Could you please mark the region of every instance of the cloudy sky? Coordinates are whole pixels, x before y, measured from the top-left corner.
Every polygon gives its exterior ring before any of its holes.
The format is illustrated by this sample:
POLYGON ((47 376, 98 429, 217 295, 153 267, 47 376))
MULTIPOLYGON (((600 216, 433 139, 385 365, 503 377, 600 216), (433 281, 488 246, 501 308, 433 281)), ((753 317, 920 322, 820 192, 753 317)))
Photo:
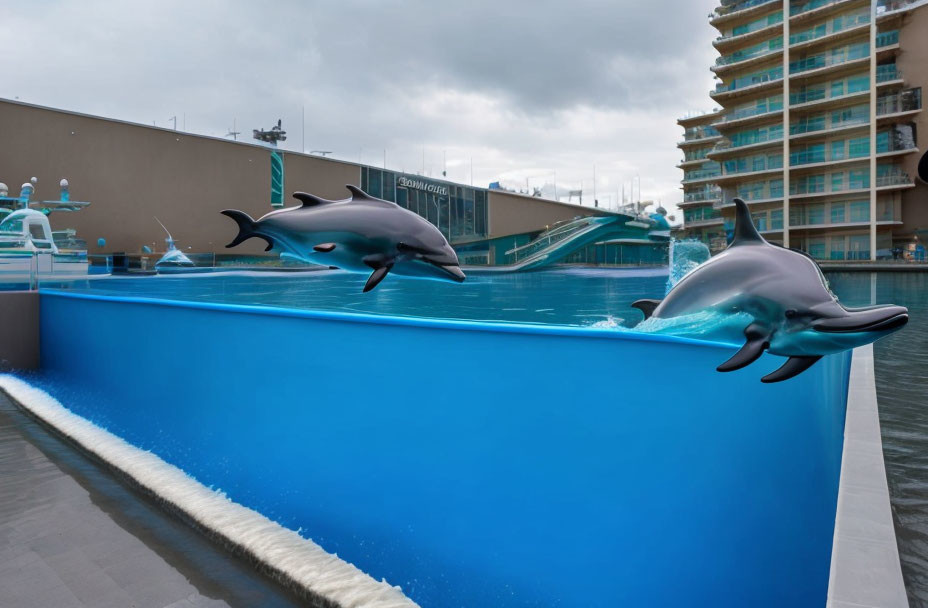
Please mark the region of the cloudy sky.
POLYGON ((693 110, 710 109, 712 41, 716 33, 706 22, 715 0, 509 0, 452 2, 416 0, 114 1, 92 0, 0 0, 0 39, 7 41, 0 56, 0 97, 165 127, 176 114, 179 127, 195 133, 224 137, 235 124, 247 140, 253 127, 269 127, 280 117, 289 136, 284 149, 329 150, 337 157, 390 168, 439 176, 444 168, 451 180, 485 186, 496 179, 513 186, 556 186, 560 192, 583 185, 585 204, 592 199, 594 165, 597 195, 603 205, 616 200, 621 187, 639 175, 643 199, 661 200, 667 208, 680 199, 678 162, 683 155, 674 145, 683 136, 674 119, 693 110))

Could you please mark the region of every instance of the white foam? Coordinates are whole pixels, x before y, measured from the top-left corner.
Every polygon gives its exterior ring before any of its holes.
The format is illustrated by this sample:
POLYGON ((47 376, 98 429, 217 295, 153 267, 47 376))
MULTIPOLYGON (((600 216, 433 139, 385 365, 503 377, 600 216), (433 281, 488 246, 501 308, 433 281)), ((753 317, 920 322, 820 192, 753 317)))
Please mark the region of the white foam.
POLYGON ((182 511, 199 525, 249 552, 254 558, 280 572, 313 593, 346 608, 394 608, 418 606, 397 587, 377 581, 351 564, 327 552, 315 543, 272 521, 255 511, 233 502, 221 493, 204 486, 178 468, 167 463, 154 454, 140 449, 68 410, 50 395, 13 376, 0 374, 0 387, 34 415, 132 479, 141 486, 182 511))

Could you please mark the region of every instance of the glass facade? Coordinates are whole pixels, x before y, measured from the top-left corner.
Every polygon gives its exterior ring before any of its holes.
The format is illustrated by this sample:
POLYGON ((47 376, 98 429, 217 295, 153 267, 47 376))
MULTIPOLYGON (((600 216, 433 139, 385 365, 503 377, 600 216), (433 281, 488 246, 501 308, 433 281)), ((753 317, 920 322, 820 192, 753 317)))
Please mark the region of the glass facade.
POLYGON ((361 189, 373 196, 393 202, 420 215, 436 226, 452 244, 487 238, 488 234, 488 192, 484 190, 430 179, 416 175, 409 175, 368 167, 361 167, 361 189))

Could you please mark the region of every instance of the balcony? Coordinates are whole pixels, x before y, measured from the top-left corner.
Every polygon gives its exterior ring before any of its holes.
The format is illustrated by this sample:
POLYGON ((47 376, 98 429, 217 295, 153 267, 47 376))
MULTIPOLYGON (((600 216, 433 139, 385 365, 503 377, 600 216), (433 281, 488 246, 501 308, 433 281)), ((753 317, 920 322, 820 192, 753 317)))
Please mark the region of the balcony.
POLYGON ((713 180, 721 173, 721 168, 718 163, 708 162, 705 168, 694 170, 684 172, 684 178, 681 183, 685 185, 695 183, 699 183, 713 180))
POLYGON ((790 139, 801 138, 824 132, 857 128, 862 126, 869 125, 869 109, 867 105, 852 107, 837 120, 833 119, 836 112, 832 112, 806 117, 797 122, 790 125, 790 139))
POLYGON ((721 6, 716 8, 714 12, 709 14, 710 23, 714 25, 742 16, 750 14, 756 11, 760 11, 759 7, 772 4, 779 4, 781 0, 744 0, 721 6))
POLYGON ((801 16, 807 16, 811 17, 810 13, 815 11, 822 12, 829 12, 825 9, 836 7, 852 0, 810 0, 797 6, 790 6, 790 18, 794 19, 801 16))
POLYGON ((684 229, 717 225, 721 225, 725 222, 723 218, 720 214, 718 217, 706 218, 695 220, 689 220, 684 219, 684 229))
POLYGON ((723 97, 726 98, 733 96, 732 94, 744 92, 750 90, 756 90, 782 81, 783 77, 783 69, 781 65, 773 69, 748 75, 734 79, 727 84, 723 83, 717 84, 715 91, 710 93, 710 97, 717 98, 723 97))
POLYGON ((752 63, 762 63, 764 59, 775 55, 782 54, 783 47, 781 38, 779 45, 775 44, 772 46, 768 43, 764 43, 758 47, 754 47, 745 51, 732 54, 717 58, 715 64, 711 69, 716 73, 720 73, 738 68, 743 68, 752 63))
POLYGON ((727 36, 721 36, 717 37, 713 44, 720 53, 724 53, 725 49, 733 47, 746 42, 755 38, 759 39, 768 37, 776 31, 782 29, 783 18, 782 11, 778 12, 741 27, 740 31, 734 32, 727 36))
POLYGON ((878 33, 875 40, 875 46, 878 48, 899 44, 899 30, 894 30, 892 31, 878 33))
POLYGON ((684 199, 681 205, 709 203, 720 199, 722 190, 714 186, 706 186, 706 187, 696 190, 684 193, 684 199))
POLYGON ((876 82, 880 85, 886 85, 889 83, 898 81, 903 82, 903 76, 902 71, 898 69, 895 63, 890 64, 878 65, 876 72, 876 82))
POLYGON ((754 119, 760 120, 766 118, 773 117, 782 114, 783 109, 781 104, 773 109, 767 106, 754 107, 741 109, 730 112, 712 125, 716 128, 727 128, 747 123, 754 119))
POLYGON ((914 187, 914 183, 910 177, 903 171, 895 168, 891 171, 877 176, 875 185, 877 190, 892 190, 909 188, 914 187))
POLYGON ((870 13, 868 11, 846 16, 842 20, 836 19, 798 32, 790 35, 789 42, 791 48, 797 48, 811 46, 819 41, 833 40, 839 34, 845 34, 849 32, 864 31, 862 26, 870 24, 870 13))
POLYGON ((791 110, 823 109, 827 107, 844 105, 852 101, 868 101, 870 93, 868 84, 867 89, 842 94, 829 97, 830 89, 810 89, 801 93, 793 94, 790 97, 791 110))
POLYGON ((790 62, 789 70, 791 77, 800 75, 807 76, 811 73, 817 73, 828 68, 850 64, 864 60, 869 60, 869 45, 865 42, 838 49, 842 52, 822 53, 799 60, 790 62))
POLYGON ((886 119, 893 119, 910 116, 922 110, 921 87, 909 89, 894 94, 881 96, 877 99, 876 112, 878 118, 886 122, 886 119))
POLYGON ((914 4, 920 2, 920 0, 877 0, 876 7, 876 12, 878 19, 893 13, 907 10, 914 4))
POLYGON ((790 168, 806 168, 806 169, 865 161, 869 158, 869 140, 867 140, 867 145, 866 149, 860 149, 844 152, 842 147, 842 152, 838 154, 834 154, 831 149, 827 150, 823 147, 819 149, 790 153, 790 168))

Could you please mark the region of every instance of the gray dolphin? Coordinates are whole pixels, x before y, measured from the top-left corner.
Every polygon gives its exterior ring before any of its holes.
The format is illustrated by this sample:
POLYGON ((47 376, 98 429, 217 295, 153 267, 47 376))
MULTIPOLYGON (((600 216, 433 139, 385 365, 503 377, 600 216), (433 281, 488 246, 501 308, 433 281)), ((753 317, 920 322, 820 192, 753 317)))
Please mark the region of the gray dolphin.
POLYGON ((830 291, 824 276, 815 261, 804 253, 770 244, 755 229, 748 207, 743 200, 735 198, 736 220, 733 240, 726 250, 700 265, 678 282, 664 300, 639 300, 632 305, 641 310, 645 316, 666 319, 711 310, 723 315, 747 313, 753 320, 744 328, 745 344, 735 355, 716 369, 721 372, 737 370, 757 360, 764 351, 789 358, 782 367, 762 378, 766 383, 787 380, 806 370, 823 356, 870 343, 903 327, 908 322, 908 311, 905 307, 890 305, 856 308, 845 308, 830 291))
POLYGON ((371 273, 363 291, 370 291, 391 271, 401 275, 461 282, 466 280, 455 252, 440 231, 424 218, 393 203, 370 196, 355 186, 347 185, 352 197, 335 202, 302 192, 292 194, 303 205, 273 211, 256 220, 237 210, 221 211, 238 223, 239 233, 227 247, 233 247, 252 237, 263 238, 268 244, 266 251, 277 250, 281 255, 317 264, 335 266, 352 272, 371 273))

